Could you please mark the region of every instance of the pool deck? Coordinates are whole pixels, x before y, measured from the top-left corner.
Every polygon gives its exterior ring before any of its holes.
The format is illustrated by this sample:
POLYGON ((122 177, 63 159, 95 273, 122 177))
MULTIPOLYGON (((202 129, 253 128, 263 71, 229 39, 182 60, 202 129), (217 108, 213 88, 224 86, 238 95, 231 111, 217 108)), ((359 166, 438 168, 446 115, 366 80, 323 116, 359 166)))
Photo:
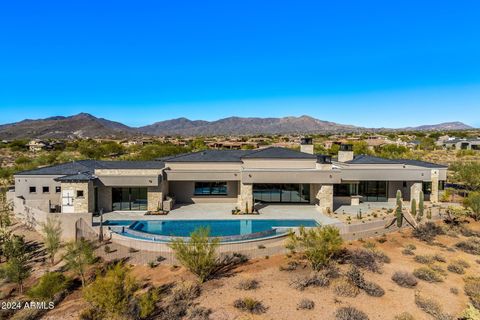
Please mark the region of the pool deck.
MULTIPOLYGON (((266 205, 258 210, 260 214, 256 215, 234 215, 230 212, 235 208, 236 204, 220 203, 208 203, 202 204, 198 203, 196 204, 180 205, 166 215, 145 215, 145 211, 116 211, 103 214, 104 221, 107 220, 225 220, 254 219, 312 219, 323 225, 340 223, 340 221, 334 218, 328 217, 319 212, 313 205, 266 205)), ((99 218, 94 216, 94 222, 98 222, 99 218)))

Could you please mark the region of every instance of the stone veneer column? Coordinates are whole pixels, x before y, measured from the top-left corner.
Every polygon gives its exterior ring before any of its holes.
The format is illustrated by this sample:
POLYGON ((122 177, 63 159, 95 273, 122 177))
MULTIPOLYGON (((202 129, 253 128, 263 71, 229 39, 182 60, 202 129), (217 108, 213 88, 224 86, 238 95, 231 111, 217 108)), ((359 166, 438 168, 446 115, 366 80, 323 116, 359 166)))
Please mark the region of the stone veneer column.
POLYGON ((157 186, 153 187, 148 187, 147 190, 147 210, 150 211, 157 211, 163 208, 163 196, 162 187, 160 186, 157 186))
POLYGON ((74 213, 86 213, 94 211, 94 197, 93 184, 90 180, 89 182, 69 182, 61 183, 61 187, 62 191, 65 190, 73 190, 73 201, 74 213), (77 197, 77 191, 83 191, 83 197, 77 197))
POLYGON ((253 206, 253 184, 245 184, 241 182, 240 183, 240 192, 238 202, 238 209, 242 211, 243 213, 246 209, 250 213, 252 212, 253 206))
POLYGON ((439 199, 439 171, 435 169, 431 171, 431 182, 432 186, 431 189, 430 202, 433 203, 438 203, 439 199))
POLYGON ((416 201, 417 205, 418 205, 420 197, 420 191, 422 191, 422 186, 423 186, 421 182, 416 182, 412 184, 410 188, 410 200, 411 202, 414 198, 416 201))
POLYGON ((333 212, 333 185, 331 184, 322 184, 319 189, 317 193, 316 197, 318 200, 318 204, 317 209, 323 213, 326 213, 333 212))

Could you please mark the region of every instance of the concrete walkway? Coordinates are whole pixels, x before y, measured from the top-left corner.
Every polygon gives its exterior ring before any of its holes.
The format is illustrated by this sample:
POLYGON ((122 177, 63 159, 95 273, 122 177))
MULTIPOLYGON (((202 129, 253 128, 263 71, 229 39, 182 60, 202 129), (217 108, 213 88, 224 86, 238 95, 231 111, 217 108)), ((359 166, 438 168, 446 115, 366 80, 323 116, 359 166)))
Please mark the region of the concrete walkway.
MULTIPOLYGON (((104 220, 227 220, 250 219, 313 219, 323 225, 340 223, 340 221, 334 218, 328 217, 316 210, 315 206, 311 205, 284 204, 280 205, 265 205, 259 209, 259 215, 234 215, 230 212, 235 208, 236 204, 218 203, 202 203, 193 204, 179 205, 173 210, 166 215, 145 215, 145 211, 115 211, 104 214, 104 220)), ((98 217, 94 217, 94 222, 99 222, 98 217)))

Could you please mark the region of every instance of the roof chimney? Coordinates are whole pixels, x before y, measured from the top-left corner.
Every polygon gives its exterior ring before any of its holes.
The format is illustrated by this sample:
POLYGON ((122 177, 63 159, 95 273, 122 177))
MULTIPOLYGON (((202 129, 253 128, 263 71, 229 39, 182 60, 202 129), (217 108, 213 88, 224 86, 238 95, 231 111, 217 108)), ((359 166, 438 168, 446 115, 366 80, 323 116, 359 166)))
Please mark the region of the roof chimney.
POLYGON ((338 154, 338 161, 341 162, 346 162, 352 160, 353 160, 354 156, 353 149, 353 145, 351 144, 341 144, 340 147, 338 154))
POLYGON ((314 154, 314 149, 313 142, 312 138, 308 138, 305 137, 301 138, 300 147, 300 151, 305 153, 314 154))

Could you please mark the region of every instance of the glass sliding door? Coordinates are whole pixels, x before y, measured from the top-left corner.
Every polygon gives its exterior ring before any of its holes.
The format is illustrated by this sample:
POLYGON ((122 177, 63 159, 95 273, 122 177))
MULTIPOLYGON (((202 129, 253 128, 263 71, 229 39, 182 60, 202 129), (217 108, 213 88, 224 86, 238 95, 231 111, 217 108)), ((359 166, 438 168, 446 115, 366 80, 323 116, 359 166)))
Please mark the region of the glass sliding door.
POLYGON ((112 209, 119 211, 142 211, 147 210, 147 188, 112 188, 112 209))
POLYGON ((358 194, 362 196, 364 201, 379 202, 384 202, 388 200, 388 192, 387 181, 361 181, 359 185, 359 190, 358 194))
POLYGON ((282 203, 310 203, 310 184, 254 184, 253 191, 254 201, 259 202, 282 203))

